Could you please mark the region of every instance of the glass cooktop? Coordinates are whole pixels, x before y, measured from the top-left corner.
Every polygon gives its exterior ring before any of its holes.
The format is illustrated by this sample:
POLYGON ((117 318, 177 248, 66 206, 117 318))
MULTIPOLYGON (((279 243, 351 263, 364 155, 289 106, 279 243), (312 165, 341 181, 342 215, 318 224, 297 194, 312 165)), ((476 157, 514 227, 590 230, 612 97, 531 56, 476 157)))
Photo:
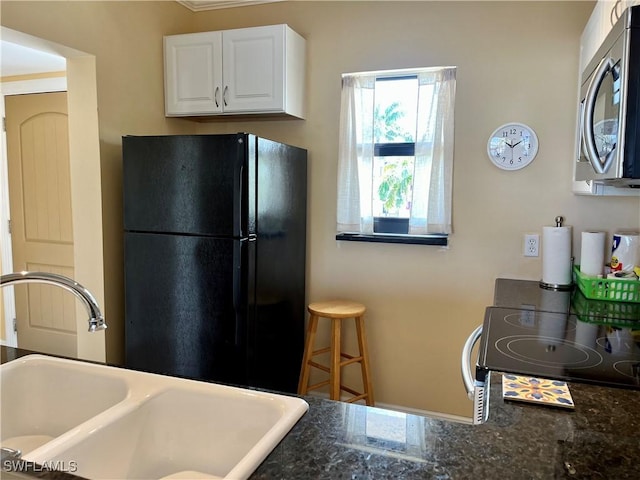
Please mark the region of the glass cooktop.
POLYGON ((479 354, 477 378, 489 370, 574 381, 579 381, 640 389, 640 318, 635 311, 622 309, 620 313, 603 312, 601 306, 588 312, 577 312, 575 308, 575 293, 546 290, 539 287, 537 282, 499 279, 496 283, 495 306, 486 309, 479 354))

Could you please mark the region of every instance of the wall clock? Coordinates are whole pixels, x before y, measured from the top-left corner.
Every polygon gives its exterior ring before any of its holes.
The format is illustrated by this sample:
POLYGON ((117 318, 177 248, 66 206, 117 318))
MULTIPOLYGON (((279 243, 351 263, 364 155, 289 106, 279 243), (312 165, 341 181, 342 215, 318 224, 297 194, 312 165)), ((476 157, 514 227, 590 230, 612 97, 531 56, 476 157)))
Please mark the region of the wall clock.
POLYGON ((489 157, 493 164, 502 169, 507 170, 518 170, 523 168, 530 164, 534 159, 538 150, 538 139, 533 129, 525 124, 519 123, 507 123, 497 128, 491 135, 487 144, 487 152, 489 157))

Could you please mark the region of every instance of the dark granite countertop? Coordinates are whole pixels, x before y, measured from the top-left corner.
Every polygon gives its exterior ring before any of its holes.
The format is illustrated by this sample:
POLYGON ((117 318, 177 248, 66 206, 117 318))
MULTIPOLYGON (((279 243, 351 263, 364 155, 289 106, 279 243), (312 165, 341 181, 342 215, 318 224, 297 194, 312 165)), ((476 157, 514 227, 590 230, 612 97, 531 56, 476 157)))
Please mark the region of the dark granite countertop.
POLYGON ((604 478, 613 479, 638 478, 637 456, 640 451, 640 391, 599 387, 591 385, 572 383, 570 389, 576 405, 573 411, 550 407, 515 403, 502 400, 501 374, 492 374, 488 422, 477 426, 406 414, 406 442, 376 441, 366 435, 366 421, 376 409, 309 398, 310 410, 257 470, 251 478, 378 479, 382 478, 423 479, 466 479, 470 478, 539 479, 562 478, 579 479, 604 478))
MULTIPOLYGON (((569 383, 576 410, 569 410, 510 402, 502 400, 500 374, 492 373, 491 379, 488 422, 482 425, 473 425, 407 414, 386 417, 380 409, 305 396, 311 408, 252 475, 252 479, 464 479, 470 478, 535 479, 565 478, 570 479, 638 479, 637 457, 640 452, 640 391, 569 383)), ((2 347, 2 363, 20 355, 15 350, 2 347)), ((53 479, 77 478, 61 473, 41 473, 39 477, 53 479)))

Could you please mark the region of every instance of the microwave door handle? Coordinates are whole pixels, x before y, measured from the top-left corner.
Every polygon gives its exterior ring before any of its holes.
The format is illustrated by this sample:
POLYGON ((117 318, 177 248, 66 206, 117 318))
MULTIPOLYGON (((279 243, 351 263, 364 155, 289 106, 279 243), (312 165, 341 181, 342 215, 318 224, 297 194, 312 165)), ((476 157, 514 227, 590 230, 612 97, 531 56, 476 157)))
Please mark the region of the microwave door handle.
POLYGON ((603 174, 608 171, 614 158, 615 146, 605 157, 604 161, 599 157, 595 141, 595 136, 593 128, 593 120, 595 103, 598 91, 605 77, 609 71, 613 71, 615 64, 613 58, 608 57, 602 59, 596 70, 588 87, 584 103, 582 122, 582 130, 584 145, 584 149, 586 156, 596 173, 603 174))
POLYGON ((461 359, 461 371, 464 384, 469 399, 473 400, 475 391, 475 382, 473 374, 471 370, 471 355, 474 346, 481 337, 483 326, 481 325, 475 329, 465 342, 462 352, 461 359))

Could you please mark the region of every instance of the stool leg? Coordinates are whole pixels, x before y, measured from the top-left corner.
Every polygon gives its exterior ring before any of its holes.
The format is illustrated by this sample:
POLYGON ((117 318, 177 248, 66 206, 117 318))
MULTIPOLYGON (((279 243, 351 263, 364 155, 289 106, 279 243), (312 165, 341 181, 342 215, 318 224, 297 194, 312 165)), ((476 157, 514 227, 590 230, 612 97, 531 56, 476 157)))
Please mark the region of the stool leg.
POLYGON ((335 400, 340 400, 340 371, 341 335, 340 337, 341 319, 331 319, 332 325, 331 351, 330 368, 330 399, 335 400))
POLYGON ((318 318, 317 316, 312 314, 310 317, 308 326, 306 343, 303 356, 302 365, 298 388, 298 394, 303 395, 307 393, 310 370, 309 362, 312 356, 315 338, 317 330, 318 318))
POLYGON ((364 325, 364 317, 362 316, 356 318, 356 325, 359 348, 362 359, 361 362, 361 367, 364 389, 367 395, 366 400, 366 405, 370 406, 374 406, 374 399, 372 383, 370 375, 368 357, 368 351, 364 325))

